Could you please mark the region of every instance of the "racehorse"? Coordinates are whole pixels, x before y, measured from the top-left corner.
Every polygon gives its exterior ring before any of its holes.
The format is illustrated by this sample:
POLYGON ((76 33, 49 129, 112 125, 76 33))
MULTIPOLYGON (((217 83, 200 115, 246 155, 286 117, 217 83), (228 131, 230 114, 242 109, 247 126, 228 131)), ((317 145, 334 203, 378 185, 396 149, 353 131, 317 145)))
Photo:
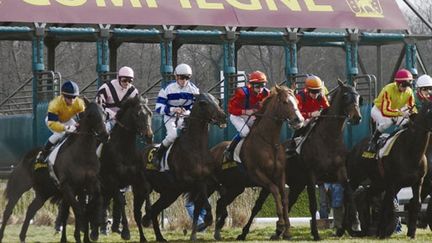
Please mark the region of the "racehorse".
POLYGON ((411 116, 407 128, 401 131, 388 154, 379 159, 371 158, 366 158, 362 156, 368 145, 369 138, 365 139, 355 146, 349 154, 347 158, 347 166, 351 187, 355 190, 360 183, 367 179, 371 180, 369 195, 377 195, 384 191, 384 198, 382 203, 377 231, 377 235, 381 238, 385 238, 391 235, 394 231, 394 227, 387 226, 394 224, 395 215, 393 201, 400 189, 408 186, 412 188, 413 197, 410 201, 408 211, 408 229, 407 236, 415 239, 416 224, 420 208, 421 199, 420 194, 427 167, 427 160, 425 154, 429 141, 430 133, 432 126, 432 103, 424 103, 419 113, 411 116))
MULTIPOLYGON (((159 198, 146 213, 142 220, 144 225, 148 225, 151 219, 156 237, 156 241, 165 241, 160 231, 157 217, 161 211, 173 203, 181 193, 191 192, 190 197, 194 199, 195 206, 191 240, 196 240, 197 222, 199 213, 204 204, 207 211, 206 222, 211 224, 212 219, 210 205, 206 201, 207 197, 206 186, 206 182, 214 169, 211 155, 208 146, 208 138, 209 124, 215 124, 221 127, 226 126, 226 115, 219 105, 219 101, 207 92, 196 96, 190 116, 185 118, 184 126, 179 136, 171 147, 167 160, 169 167, 169 171, 161 172, 156 170, 150 161, 155 150, 155 146, 149 146, 143 150, 143 156, 142 163, 147 166, 147 172, 146 176, 151 185, 151 188, 160 194, 159 198)), ((134 194, 134 200, 141 206, 145 199, 134 194)))
MULTIPOLYGON (((32 188, 34 189, 36 196, 28 207, 25 219, 19 236, 21 242, 25 242, 26 235, 30 221, 47 200, 51 198, 55 201, 62 199, 68 205, 72 206, 75 217, 75 227, 74 236, 76 242, 81 242, 80 233, 81 226, 83 226, 84 232, 84 242, 90 242, 88 224, 81 225, 88 220, 82 206, 85 204, 88 211, 94 212, 97 218, 97 215, 101 200, 100 195, 100 184, 98 176, 100 164, 95 151, 99 142, 107 142, 108 136, 104 124, 105 114, 99 104, 84 99, 86 104, 86 110, 80 115, 79 126, 76 132, 69 135, 67 139, 61 147, 59 151, 53 167, 57 180, 52 178, 48 168, 40 168, 35 171, 33 165, 40 148, 34 149, 27 153, 11 174, 5 191, 5 195, 8 200, 3 216, 2 225, 0 229, 0 240, 3 238, 5 227, 14 207, 24 192, 32 188), (76 197, 80 199, 84 198, 88 203, 80 201, 76 197)), ((62 237, 61 242, 66 242, 66 238, 62 237)))
MULTIPOLYGON (((131 185, 137 188, 141 187, 145 179, 143 176, 144 167, 142 167, 139 161, 139 154, 136 148, 136 139, 137 135, 146 138, 148 144, 152 144, 153 134, 151 127, 151 122, 152 112, 147 105, 148 101, 137 96, 136 97, 127 99, 120 104, 120 109, 116 115, 116 122, 111 132, 109 141, 103 145, 100 159, 101 163, 100 174, 100 178, 102 187, 103 205, 104 211, 109 205, 110 199, 114 198, 114 203, 120 204, 118 206, 121 210, 122 227, 121 237, 126 240, 130 240, 130 232, 126 215, 124 202, 121 197, 119 189, 131 185)), ((94 225, 90 236, 95 241, 98 237, 98 226, 94 225)), ((139 229, 141 242, 145 240, 141 225, 140 218, 137 223, 139 229)), ((69 211, 65 211, 63 224, 66 224, 67 215, 69 211)))
MULTIPOLYGON (((343 142, 343 130, 346 118, 352 124, 358 124, 361 119, 361 114, 359 108, 359 95, 353 86, 346 85, 339 81, 338 87, 331 92, 330 107, 322 113, 303 143, 300 155, 295 157, 287 158, 286 163, 287 184, 289 185, 289 209, 291 209, 306 185, 309 201, 309 208, 312 219, 311 228, 311 233, 315 241, 320 239, 317 228, 316 222, 317 200, 316 201, 315 187, 317 180, 328 182, 340 182, 346 185, 347 181, 345 162, 345 155, 348 152, 343 142)), ((260 210, 269 194, 268 190, 262 189, 253 209, 251 216, 237 239, 244 240, 250 229, 253 219, 260 210)), ((288 147, 292 142, 288 141, 283 146, 288 147)))
MULTIPOLYGON (((283 232, 283 238, 290 238, 289 227, 288 206, 285 188, 285 154, 283 146, 279 142, 282 125, 287 119, 294 128, 302 126, 304 120, 297 106, 297 102, 292 90, 284 86, 277 86, 271 89, 271 94, 263 103, 263 107, 255 114, 256 119, 248 135, 244 140, 240 153, 241 165, 237 165, 228 169, 223 169, 224 165, 224 151, 229 144, 229 140, 220 143, 211 149, 212 154, 216 160, 216 168, 218 168, 216 175, 218 182, 222 184, 223 192, 220 198, 217 202, 216 215, 216 223, 214 237, 217 240, 221 240, 220 232, 228 215, 227 206, 232 203, 235 198, 243 192, 246 187, 258 186, 262 187, 271 192, 275 200, 278 219, 276 226, 276 234, 272 236, 272 239, 278 239, 283 232)), ((208 191, 215 191, 214 187, 208 191)))

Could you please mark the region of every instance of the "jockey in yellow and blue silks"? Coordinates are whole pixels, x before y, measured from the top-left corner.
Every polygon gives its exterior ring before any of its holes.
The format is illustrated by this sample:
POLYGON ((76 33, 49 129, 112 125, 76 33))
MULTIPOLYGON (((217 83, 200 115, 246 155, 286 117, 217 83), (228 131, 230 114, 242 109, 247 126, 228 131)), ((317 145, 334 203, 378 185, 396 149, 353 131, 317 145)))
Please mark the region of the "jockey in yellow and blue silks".
POLYGON ((175 68, 175 80, 171 82, 159 92, 156 104, 156 112, 164 115, 164 122, 167 134, 157 151, 155 156, 153 158, 152 163, 157 167, 159 166, 159 162, 167 149, 174 142, 178 135, 177 130, 178 129, 183 127, 184 117, 189 116, 195 99, 195 95, 199 94, 199 89, 190 81, 192 74, 192 70, 189 65, 182 63, 175 68))
POLYGON ((45 160, 51 149, 66 133, 73 133, 76 129, 76 121, 72 118, 85 110, 85 102, 81 98, 77 97, 79 94, 79 89, 77 84, 72 81, 65 81, 61 88, 61 95, 56 97, 52 100, 50 102, 48 106, 48 113, 45 120, 48 127, 53 133, 49 138, 44 147, 39 153, 36 159, 36 163, 35 168, 42 167, 46 167, 45 160))
POLYGON ((382 90, 379 95, 374 101, 374 105, 371 111, 371 116, 376 124, 376 129, 369 144, 368 151, 375 152, 376 150, 376 143, 382 132, 394 124, 398 126, 401 126, 407 123, 410 114, 417 112, 414 104, 415 100, 413 91, 411 88, 413 77, 409 71, 405 69, 400 69, 395 75, 394 82, 386 85, 382 90))

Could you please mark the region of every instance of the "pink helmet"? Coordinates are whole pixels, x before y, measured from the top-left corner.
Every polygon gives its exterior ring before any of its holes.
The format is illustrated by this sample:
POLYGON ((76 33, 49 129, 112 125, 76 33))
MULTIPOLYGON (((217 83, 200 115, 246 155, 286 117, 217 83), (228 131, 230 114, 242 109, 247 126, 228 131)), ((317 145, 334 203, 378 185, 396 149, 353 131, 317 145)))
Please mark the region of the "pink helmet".
POLYGON ((124 66, 120 68, 118 72, 118 77, 125 77, 134 78, 134 70, 133 72, 132 68, 125 66, 124 66))
POLYGON ((411 72, 406 69, 401 69, 396 72, 394 79, 397 83, 401 83, 407 81, 411 81, 413 80, 413 76, 412 76, 411 72))

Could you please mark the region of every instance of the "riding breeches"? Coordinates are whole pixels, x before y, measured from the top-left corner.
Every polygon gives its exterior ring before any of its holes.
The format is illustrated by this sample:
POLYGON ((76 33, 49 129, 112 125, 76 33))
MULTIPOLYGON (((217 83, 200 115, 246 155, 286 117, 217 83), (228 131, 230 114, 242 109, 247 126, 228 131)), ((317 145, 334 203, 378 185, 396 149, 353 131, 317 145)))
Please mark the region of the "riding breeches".
MULTIPOLYGON (((52 144, 56 144, 65 134, 65 132, 56 132, 50 129, 51 133, 52 132, 54 133, 49 137, 48 141, 52 143, 52 144)), ((70 120, 63 123, 62 124, 66 126, 76 125, 76 121, 74 119, 70 119, 70 120)), ((46 117, 45 122, 48 128, 48 118, 47 119, 46 117)))
POLYGON ((378 131, 383 132, 388 128, 393 125, 395 125, 399 127, 404 125, 409 121, 408 119, 401 116, 397 117, 387 117, 383 116, 380 110, 375 106, 374 105, 371 111, 371 116, 375 123, 378 131))
POLYGON ((112 118, 108 119, 105 122, 105 126, 108 133, 110 134, 110 133, 112 129, 116 123, 116 119, 114 118, 110 119, 112 118))
POLYGON ((230 120, 231 122, 239 133, 242 138, 246 137, 250 131, 250 128, 253 124, 256 118, 255 116, 240 116, 230 115, 230 120))
POLYGON ((183 117, 179 117, 179 118, 167 116, 165 114, 164 118, 164 122, 167 133, 167 134, 162 143, 165 147, 169 147, 175 140, 178 136, 178 130, 182 128, 183 128, 184 119, 183 117))

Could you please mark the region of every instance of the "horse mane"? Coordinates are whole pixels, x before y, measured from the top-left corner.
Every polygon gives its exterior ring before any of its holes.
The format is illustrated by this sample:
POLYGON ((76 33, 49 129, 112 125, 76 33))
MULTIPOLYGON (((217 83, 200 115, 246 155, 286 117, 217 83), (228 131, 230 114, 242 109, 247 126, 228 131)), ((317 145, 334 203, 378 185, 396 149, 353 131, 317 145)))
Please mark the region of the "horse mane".
POLYGON ((116 118, 121 118, 125 112, 130 107, 134 106, 139 105, 140 101, 140 99, 136 97, 132 97, 134 98, 129 98, 121 102, 121 105, 119 110, 116 114, 116 118))
POLYGON ((256 119, 252 127, 258 125, 264 115, 265 111, 271 108, 271 106, 275 106, 275 102, 272 102, 276 96, 277 98, 281 91, 282 92, 287 92, 291 95, 294 95, 293 90, 292 90, 285 86, 276 86, 271 88, 269 96, 263 100, 263 104, 261 108, 256 112, 256 119))

